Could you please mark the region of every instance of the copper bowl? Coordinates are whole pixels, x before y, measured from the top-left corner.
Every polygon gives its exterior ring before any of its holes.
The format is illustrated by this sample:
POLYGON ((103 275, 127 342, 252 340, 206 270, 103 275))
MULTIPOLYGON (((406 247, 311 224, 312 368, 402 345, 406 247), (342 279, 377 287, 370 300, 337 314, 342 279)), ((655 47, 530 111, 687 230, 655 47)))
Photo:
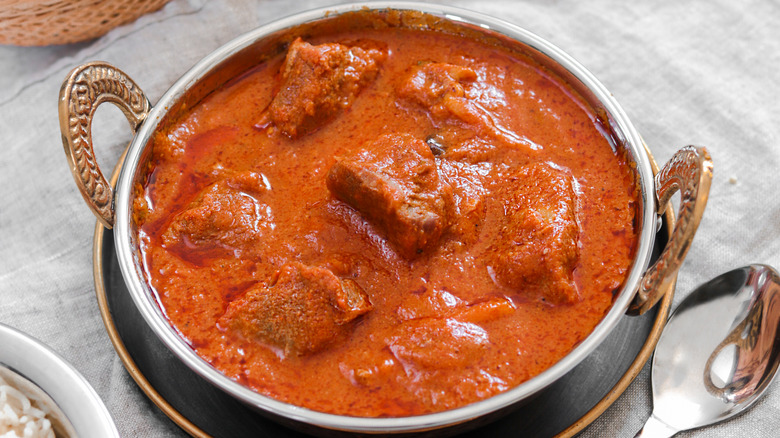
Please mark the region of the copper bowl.
POLYGON ((103 225, 114 230, 116 251, 124 278, 134 302, 147 324, 174 355, 204 379, 236 399, 277 420, 315 432, 406 433, 441 429, 494 415, 526 401, 576 366, 604 340, 624 314, 640 314, 653 307, 672 286, 705 208, 712 172, 712 163, 705 148, 685 146, 654 176, 652 161, 638 133, 614 98, 590 72, 554 45, 515 25, 477 13, 445 6, 416 3, 383 2, 379 3, 341 5, 297 14, 258 28, 231 41, 204 58, 185 74, 152 106, 138 86, 120 70, 104 63, 88 63, 73 70, 64 82, 60 96, 60 124, 66 153, 77 184, 87 202, 103 225), (562 78, 592 106, 612 135, 617 147, 623 148, 635 171, 640 194, 637 222, 639 240, 635 257, 622 289, 615 297, 612 308, 590 335, 561 360, 539 375, 501 394, 460 408, 424 415, 393 418, 366 418, 323 413, 284 403, 257 393, 225 376, 197 355, 169 323, 146 282, 140 260, 132 218, 133 186, 141 176, 150 138, 160 124, 183 108, 188 108, 222 84, 252 67, 266 55, 279 53, 291 36, 332 26, 340 20, 349 20, 352 26, 403 26, 461 33, 520 50, 562 78), (106 101, 114 103, 125 113, 135 133, 122 164, 116 188, 108 183, 96 163, 91 142, 91 122, 96 106, 106 101), (681 200, 680 212, 669 242, 657 262, 649 264, 661 213, 667 210, 670 197, 679 190, 681 200))

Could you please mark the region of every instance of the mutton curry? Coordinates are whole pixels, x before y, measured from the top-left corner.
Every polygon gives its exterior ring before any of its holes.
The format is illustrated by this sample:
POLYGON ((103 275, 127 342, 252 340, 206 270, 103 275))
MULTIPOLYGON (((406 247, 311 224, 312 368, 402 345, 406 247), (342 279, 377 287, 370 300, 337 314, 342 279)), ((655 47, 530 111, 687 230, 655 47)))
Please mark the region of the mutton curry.
POLYGON ((379 27, 292 39, 283 52, 217 90, 178 118, 162 125, 154 137, 144 182, 135 189, 134 217, 146 278, 168 318, 199 355, 224 374, 264 395, 319 411, 358 416, 408 416, 451 409, 501 393, 546 370, 586 337, 605 315, 632 262, 636 245, 637 188, 632 167, 610 142, 608 133, 593 110, 562 80, 520 53, 446 32, 379 27))

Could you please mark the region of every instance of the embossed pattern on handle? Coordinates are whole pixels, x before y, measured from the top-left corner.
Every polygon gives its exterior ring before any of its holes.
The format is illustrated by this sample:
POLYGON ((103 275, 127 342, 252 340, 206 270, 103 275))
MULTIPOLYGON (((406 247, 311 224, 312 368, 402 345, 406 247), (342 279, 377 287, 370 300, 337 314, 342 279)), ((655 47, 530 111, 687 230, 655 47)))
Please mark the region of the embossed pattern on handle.
POLYGON ((91 125, 97 107, 104 102, 111 102, 120 108, 127 118, 134 132, 145 119, 151 108, 151 104, 139 87, 123 72, 107 63, 99 62, 92 62, 79 66, 70 72, 60 90, 59 109, 59 119, 63 144, 72 173, 83 197, 100 222, 107 228, 112 228, 114 223, 113 189, 100 169, 95 158, 92 141, 91 125))
POLYGON ((663 214, 672 196, 680 190, 680 207, 676 223, 669 242, 654 265, 648 268, 640 284, 636 295, 628 310, 628 314, 640 315, 654 306, 675 279, 678 271, 689 249, 705 209, 712 177, 713 164, 706 147, 686 146, 678 151, 656 176, 655 181, 658 214, 663 214))

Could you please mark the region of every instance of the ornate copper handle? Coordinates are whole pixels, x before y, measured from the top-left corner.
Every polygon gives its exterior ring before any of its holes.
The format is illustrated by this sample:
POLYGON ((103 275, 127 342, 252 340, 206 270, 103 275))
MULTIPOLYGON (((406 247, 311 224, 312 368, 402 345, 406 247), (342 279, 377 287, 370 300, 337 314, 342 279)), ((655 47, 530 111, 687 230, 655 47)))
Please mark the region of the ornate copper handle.
POLYGON ((100 222, 107 228, 112 228, 114 221, 114 191, 97 164, 93 149, 91 127, 93 117, 98 106, 105 102, 111 102, 120 108, 127 118, 134 132, 145 119, 151 108, 151 104, 139 87, 122 71, 106 63, 100 62, 92 62, 80 66, 71 71, 64 82, 60 91, 59 106, 59 119, 63 144, 72 173, 83 197, 100 222))
POLYGON ((639 288, 628 310, 629 314, 640 315, 654 306, 675 280, 678 271, 689 249, 705 209, 712 177, 713 164, 708 152, 704 147, 686 146, 678 151, 656 176, 655 181, 658 215, 663 214, 672 196, 679 190, 681 195, 679 213, 670 240, 658 259, 646 272, 640 283, 639 288))

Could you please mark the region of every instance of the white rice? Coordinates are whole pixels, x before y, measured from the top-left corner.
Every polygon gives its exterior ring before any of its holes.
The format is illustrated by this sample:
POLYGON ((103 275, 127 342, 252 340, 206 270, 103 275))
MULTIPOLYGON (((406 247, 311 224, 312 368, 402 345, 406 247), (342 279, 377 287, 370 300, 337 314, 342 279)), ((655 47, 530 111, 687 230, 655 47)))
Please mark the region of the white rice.
POLYGON ((50 420, 46 418, 47 414, 45 408, 39 400, 29 397, 0 376, 0 438, 56 438, 50 420))

